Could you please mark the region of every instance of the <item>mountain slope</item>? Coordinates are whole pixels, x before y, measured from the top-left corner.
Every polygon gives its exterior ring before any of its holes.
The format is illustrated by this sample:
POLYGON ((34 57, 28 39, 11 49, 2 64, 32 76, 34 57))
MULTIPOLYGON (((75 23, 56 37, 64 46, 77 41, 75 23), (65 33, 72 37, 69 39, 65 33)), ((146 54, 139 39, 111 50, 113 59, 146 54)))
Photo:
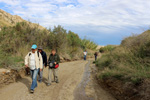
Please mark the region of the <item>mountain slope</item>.
POLYGON ((39 29, 43 29, 45 28, 37 24, 33 23, 32 23, 21 18, 20 16, 16 15, 12 15, 0 9, 0 27, 2 27, 7 26, 5 27, 9 26, 13 26, 17 24, 19 22, 27 22, 30 26, 31 27, 38 27, 39 29))

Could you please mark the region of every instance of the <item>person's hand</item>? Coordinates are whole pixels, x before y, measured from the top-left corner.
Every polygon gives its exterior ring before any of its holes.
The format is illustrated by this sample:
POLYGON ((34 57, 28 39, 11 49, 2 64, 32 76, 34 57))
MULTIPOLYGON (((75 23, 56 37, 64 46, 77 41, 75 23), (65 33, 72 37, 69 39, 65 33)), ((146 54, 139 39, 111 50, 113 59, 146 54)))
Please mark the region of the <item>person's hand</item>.
POLYGON ((58 63, 54 62, 55 65, 58 63))
POLYGON ((28 67, 28 65, 25 65, 25 67, 28 67))
POLYGON ((39 70, 42 71, 42 69, 39 70))

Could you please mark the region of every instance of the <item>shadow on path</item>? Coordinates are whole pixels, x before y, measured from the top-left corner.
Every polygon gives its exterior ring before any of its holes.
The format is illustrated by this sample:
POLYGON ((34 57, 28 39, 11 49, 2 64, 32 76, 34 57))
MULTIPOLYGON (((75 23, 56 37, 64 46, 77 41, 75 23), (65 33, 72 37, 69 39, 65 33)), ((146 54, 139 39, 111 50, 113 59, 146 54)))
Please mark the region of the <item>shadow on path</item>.
POLYGON ((43 79, 43 84, 44 82, 46 86, 47 84, 48 83, 46 78, 44 76, 43 79))
POLYGON ((31 82, 30 80, 25 77, 26 78, 23 78, 17 81, 23 83, 28 89, 29 90, 30 90, 31 82))

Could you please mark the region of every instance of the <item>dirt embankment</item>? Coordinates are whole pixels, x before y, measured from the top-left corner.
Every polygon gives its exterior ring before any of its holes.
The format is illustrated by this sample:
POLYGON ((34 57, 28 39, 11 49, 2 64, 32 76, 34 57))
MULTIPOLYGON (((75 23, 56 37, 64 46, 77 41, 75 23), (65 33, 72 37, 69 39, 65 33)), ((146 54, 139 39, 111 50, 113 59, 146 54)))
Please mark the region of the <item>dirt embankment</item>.
POLYGON ((99 84, 104 87, 108 91, 118 99, 116 100, 150 100, 150 94, 149 96, 150 90, 150 81, 149 79, 141 81, 142 82, 138 84, 134 84, 130 82, 123 82, 123 81, 112 78, 108 78, 110 79, 106 79, 102 81, 103 80, 99 80, 99 84))
POLYGON ((0 69, 0 88, 6 86, 4 85, 8 85, 8 84, 16 82, 20 79, 25 76, 25 69, 23 68, 19 70, 11 69, 0 69))

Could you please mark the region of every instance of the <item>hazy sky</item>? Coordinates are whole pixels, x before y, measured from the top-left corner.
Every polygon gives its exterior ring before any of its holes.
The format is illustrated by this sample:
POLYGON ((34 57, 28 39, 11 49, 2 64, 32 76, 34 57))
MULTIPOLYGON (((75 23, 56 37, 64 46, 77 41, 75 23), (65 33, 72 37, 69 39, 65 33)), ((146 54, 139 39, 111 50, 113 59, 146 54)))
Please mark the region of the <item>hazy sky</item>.
POLYGON ((65 29, 73 31, 73 32, 78 33, 81 38, 87 37, 87 38, 92 40, 96 42, 96 43, 100 45, 115 44, 120 44, 121 40, 127 36, 132 35, 130 34, 134 33, 138 34, 150 28, 150 0, 0 0, 0 9, 4 10, 14 15, 18 15, 27 20, 38 23, 43 26, 49 28, 47 27, 51 27, 51 28, 55 25, 62 25, 65 29))

